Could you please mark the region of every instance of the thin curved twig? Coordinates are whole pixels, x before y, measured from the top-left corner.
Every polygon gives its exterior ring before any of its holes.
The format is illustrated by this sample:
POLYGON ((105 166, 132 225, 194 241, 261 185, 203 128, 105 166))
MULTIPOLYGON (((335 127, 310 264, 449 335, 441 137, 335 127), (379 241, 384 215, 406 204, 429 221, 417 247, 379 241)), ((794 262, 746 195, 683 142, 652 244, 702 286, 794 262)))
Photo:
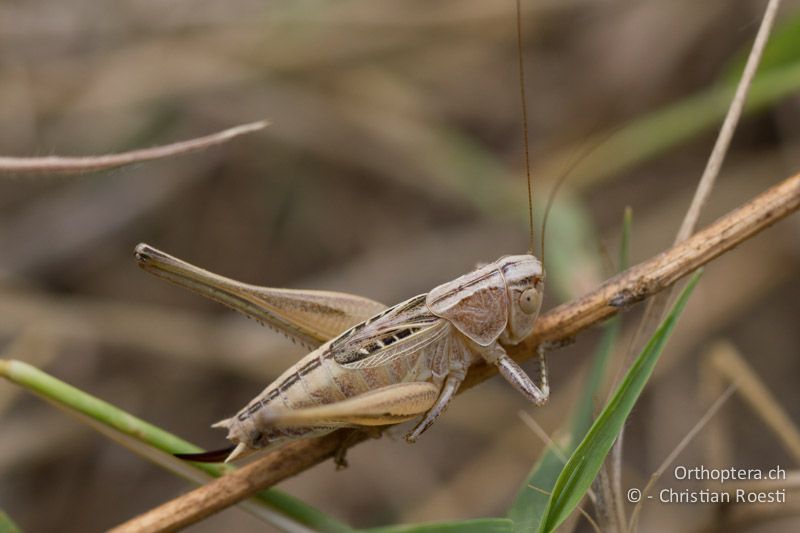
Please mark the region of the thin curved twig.
POLYGON ((142 162, 185 154, 205 149, 209 147, 227 142, 239 136, 260 130, 268 126, 270 122, 262 120, 238 126, 200 137, 165 145, 114 154, 78 157, 55 156, 35 157, 0 157, 0 173, 27 174, 53 173, 70 174, 99 171, 142 162))
MULTIPOLYGON (((647 298, 669 287, 683 277, 800 208, 800 174, 796 174, 722 217, 690 238, 610 279, 586 295, 557 307, 538 319, 533 333, 522 344, 506 347, 517 362, 529 359, 541 342, 555 345, 568 342, 580 332, 615 314, 627 306, 647 298)), ((171 531, 190 525, 241 500, 254 493, 299 473, 329 458, 343 446, 350 447, 368 438, 345 431, 340 431, 318 438, 293 442, 243 467, 147 512, 115 528, 113 532, 171 531)), ((497 373, 494 366, 479 364, 471 369, 461 390, 475 386, 497 373)))

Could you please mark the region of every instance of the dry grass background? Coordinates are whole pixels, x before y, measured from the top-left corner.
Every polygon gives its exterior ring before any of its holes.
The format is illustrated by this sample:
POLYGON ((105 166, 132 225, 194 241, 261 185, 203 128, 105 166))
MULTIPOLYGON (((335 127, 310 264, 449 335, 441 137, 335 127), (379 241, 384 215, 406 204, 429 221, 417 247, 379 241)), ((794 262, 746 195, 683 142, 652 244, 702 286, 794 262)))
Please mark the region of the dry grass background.
MULTIPOLYGON (((0 183, 0 340, 13 355, 191 440, 214 448, 223 438, 207 425, 235 411, 302 353, 289 342, 244 318, 146 275, 136 268, 131 251, 140 240, 232 278, 266 285, 346 290, 391 303, 424 291, 483 262, 527 247, 513 3, 470 0, 436 2, 119 2, 73 1, 0 4, 0 153, 6 155, 95 154, 172 141, 266 117, 274 123, 266 131, 205 153, 79 177, 4 178, 0 183), (495 193, 500 184, 517 187, 512 206, 495 193)), ((749 45, 764 2, 737 0, 650 2, 527 2, 525 47, 532 146, 539 198, 587 137, 705 89, 722 76, 734 55, 749 45)), ((552 356, 552 405, 535 411, 498 379, 463 395, 415 447, 388 437, 354 449, 346 472, 325 464, 283 484, 280 488, 358 526, 501 515, 544 446, 516 414, 525 408, 550 432, 557 428, 574 399, 596 335, 591 333, 552 356)), ((711 341, 724 337, 735 344, 796 423, 800 418, 800 341, 796 325, 800 310, 798 219, 793 217, 711 265, 626 431, 625 486, 639 486, 703 413, 697 367, 711 341)), ((28 531, 92 531, 111 526, 186 490, 188 486, 12 386, 0 383, 0 506, 28 531)), ((600 248, 615 248, 624 206, 634 206, 632 261, 647 257, 670 245, 714 139, 712 130, 648 161, 607 176, 578 168, 555 211, 571 213, 556 235, 576 238, 579 252, 551 267, 548 307, 593 286, 611 270, 600 248), (595 234, 582 235, 583 219, 595 234)), ((794 95, 744 120, 703 221, 710 221, 800 167, 800 100, 794 95)), ((735 397, 724 410, 722 447, 733 465, 797 469, 797 461, 735 397)), ((720 507, 651 505, 644 509, 644 530, 687 530, 720 523, 720 507)), ((792 502, 740 526, 758 530, 797 529, 798 493, 792 502)), ((191 531, 262 530, 263 525, 234 508, 194 527, 191 531)), ((702 434, 678 461, 690 466, 705 462, 702 434)), ((800 11, 800 2, 785 2, 784 17, 800 11)), ((556 236, 547 243, 552 254, 564 243, 556 236)))

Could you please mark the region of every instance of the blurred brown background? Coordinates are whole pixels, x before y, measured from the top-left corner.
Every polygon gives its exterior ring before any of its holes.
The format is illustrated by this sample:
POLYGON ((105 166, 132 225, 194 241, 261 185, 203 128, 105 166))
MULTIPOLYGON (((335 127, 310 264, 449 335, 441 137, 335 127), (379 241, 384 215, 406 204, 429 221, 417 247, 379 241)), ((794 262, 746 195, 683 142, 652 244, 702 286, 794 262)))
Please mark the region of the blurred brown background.
MULTIPOLYGON (((74 0, 0 3, 0 152, 4 155, 89 155, 171 142, 265 117, 273 121, 269 129, 204 153, 77 177, 0 178, 0 343, 25 338, 17 357, 200 445, 218 447, 224 436, 207 426, 235 411, 302 354, 297 347, 263 327, 137 270, 131 250, 143 241, 225 276, 262 285, 349 290, 390 304, 433 287, 499 255, 524 251, 527 241, 514 9, 512 1, 228 1, 112 2, 74 0)), ((524 2, 524 54, 537 201, 541 202, 566 164, 607 130, 712 87, 753 39, 765 2, 748 0, 555 2, 524 2)), ((549 407, 535 410, 500 379, 461 395, 445 416, 413 448, 398 438, 368 442, 349 453, 351 468, 339 473, 329 462, 281 485, 282 489, 355 526, 502 515, 544 445, 516 414, 525 409, 550 433, 567 417, 597 338, 597 330, 550 356, 553 393, 549 407)), ((711 264, 627 429, 624 486, 640 486, 703 413, 698 369, 710 343, 723 337, 734 343, 796 423, 800 420, 799 221, 795 216, 711 264)), ((0 382, 0 506, 27 531, 95 531, 108 527, 188 490, 188 484, 158 469, 35 397, 0 382)), ((578 168, 555 205, 549 240, 547 308, 579 294, 611 274, 625 205, 634 207, 632 262, 670 246, 713 142, 716 125, 649 159, 613 173, 578 168)), ((794 94, 744 119, 703 220, 703 225, 800 168, 800 99, 794 94)), ((721 446, 729 466, 798 468, 798 464, 736 396, 724 409, 721 446)), ((645 531, 683 531, 721 522, 715 505, 649 505, 643 510, 645 531)), ((776 511, 755 510, 741 530, 798 530, 798 494, 776 511)), ((193 531, 270 529, 234 508, 194 527, 193 531)), ((701 434, 677 462, 703 465, 707 448, 701 434)), ((787 1, 779 20, 800 14, 800 2, 787 1)), ((624 315, 629 330, 642 306, 624 315)))

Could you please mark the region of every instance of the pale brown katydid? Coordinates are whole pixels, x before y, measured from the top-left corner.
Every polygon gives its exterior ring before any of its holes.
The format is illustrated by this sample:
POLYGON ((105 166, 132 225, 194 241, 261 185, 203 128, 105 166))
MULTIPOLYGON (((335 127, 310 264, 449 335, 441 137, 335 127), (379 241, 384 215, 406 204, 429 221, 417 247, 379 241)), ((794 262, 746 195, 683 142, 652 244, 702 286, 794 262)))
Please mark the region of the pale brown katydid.
POLYGON ((136 247, 136 256, 143 269, 222 303, 275 328, 314 350, 285 372, 236 415, 215 425, 229 429, 228 438, 237 445, 227 460, 235 459, 288 440, 320 435, 341 427, 379 426, 398 423, 425 415, 407 437, 412 442, 441 414, 458 389, 470 365, 481 359, 493 364, 512 385, 539 406, 547 401, 549 391, 544 360, 541 365, 541 386, 537 386, 505 352, 500 343, 517 344, 531 332, 542 302, 544 275, 540 261, 531 255, 508 256, 389 308, 366 298, 342 293, 265 288, 249 285, 217 276, 143 244, 136 247))
MULTIPOLYGON (((506 256, 430 291, 388 308, 369 299, 342 293, 265 288, 244 284, 210 273, 141 243, 135 250, 141 268, 220 302, 283 333, 313 350, 266 388, 234 416, 213 425, 227 429, 234 448, 184 457, 195 460, 219 460, 225 452, 228 462, 291 440, 321 435, 339 428, 365 428, 390 425, 422 417, 405 438, 413 443, 447 407, 473 363, 481 360, 494 365, 509 383, 537 406, 548 402, 549 392, 544 354, 540 350, 540 382, 539 386, 507 355, 501 344, 517 344, 531 333, 542 303, 544 284, 543 264, 531 254, 506 256)), ((524 78, 520 53, 520 73, 525 141, 525 163, 529 170, 524 78)), ((531 239, 533 235, 530 173, 528 169, 528 187, 531 239)), ((517 3, 518 45, 521 50, 519 2, 517 3)))

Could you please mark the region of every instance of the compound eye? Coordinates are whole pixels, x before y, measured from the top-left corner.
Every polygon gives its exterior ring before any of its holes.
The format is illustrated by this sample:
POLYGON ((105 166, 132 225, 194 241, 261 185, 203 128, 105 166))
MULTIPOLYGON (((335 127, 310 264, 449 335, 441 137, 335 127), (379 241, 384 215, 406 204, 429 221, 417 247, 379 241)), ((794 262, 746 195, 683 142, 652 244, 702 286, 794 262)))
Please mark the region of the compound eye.
POLYGON ((538 313, 542 302, 542 296, 540 292, 533 288, 531 288, 522 292, 520 296, 519 303, 520 307, 525 314, 532 315, 538 313))

